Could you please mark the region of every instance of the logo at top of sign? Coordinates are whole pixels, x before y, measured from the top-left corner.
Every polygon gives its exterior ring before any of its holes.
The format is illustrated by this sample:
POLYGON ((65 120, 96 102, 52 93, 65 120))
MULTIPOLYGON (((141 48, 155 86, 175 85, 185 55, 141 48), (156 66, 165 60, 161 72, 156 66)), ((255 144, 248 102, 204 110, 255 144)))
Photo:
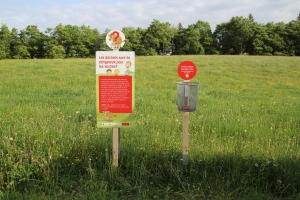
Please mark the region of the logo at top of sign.
POLYGON ((106 37, 106 42, 109 47, 114 50, 118 50, 122 47, 124 46, 125 42, 125 36, 121 31, 117 30, 113 30, 109 32, 106 37))
POLYGON ((184 61, 180 63, 178 67, 178 74, 181 78, 185 80, 189 80, 193 78, 196 74, 197 70, 196 66, 193 62, 189 61, 184 61))

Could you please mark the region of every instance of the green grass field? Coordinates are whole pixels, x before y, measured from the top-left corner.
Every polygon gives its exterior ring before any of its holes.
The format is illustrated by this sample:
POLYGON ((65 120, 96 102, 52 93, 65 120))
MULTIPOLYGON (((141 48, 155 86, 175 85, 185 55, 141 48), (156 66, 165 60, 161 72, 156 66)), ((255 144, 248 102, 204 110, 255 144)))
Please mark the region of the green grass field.
POLYGON ((39 60, 0 60, 0 199, 296 199, 300 197, 300 57, 214 56, 176 56, 156 57, 136 57, 136 86, 135 90, 136 124, 134 128, 121 128, 121 151, 118 169, 111 166, 112 129, 96 129, 96 108, 95 59, 39 60), (176 83, 181 81, 177 73, 177 65, 183 60, 192 60, 197 66, 197 76, 191 81, 200 83, 198 106, 196 112, 190 113, 189 136, 189 166, 182 166, 182 113, 177 110, 176 83))

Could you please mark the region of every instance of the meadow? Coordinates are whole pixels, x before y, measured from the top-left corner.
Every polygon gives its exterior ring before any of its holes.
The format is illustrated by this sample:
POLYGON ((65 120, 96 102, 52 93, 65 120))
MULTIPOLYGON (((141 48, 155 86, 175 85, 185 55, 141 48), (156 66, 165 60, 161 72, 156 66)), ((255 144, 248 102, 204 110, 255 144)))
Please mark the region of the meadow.
POLYGON ((0 199, 234 199, 300 199, 300 57, 217 56, 150 56, 148 57, 136 57, 136 76, 135 97, 136 117, 135 126, 131 128, 121 128, 119 168, 112 167, 112 129, 96 129, 96 90, 95 59, 17 60, 0 60, 0 199), (176 83, 182 81, 177 73, 177 65, 184 60, 192 60, 197 66, 197 75, 191 81, 200 83, 197 111, 190 113, 189 136, 189 166, 182 165, 182 113, 177 110, 176 83))

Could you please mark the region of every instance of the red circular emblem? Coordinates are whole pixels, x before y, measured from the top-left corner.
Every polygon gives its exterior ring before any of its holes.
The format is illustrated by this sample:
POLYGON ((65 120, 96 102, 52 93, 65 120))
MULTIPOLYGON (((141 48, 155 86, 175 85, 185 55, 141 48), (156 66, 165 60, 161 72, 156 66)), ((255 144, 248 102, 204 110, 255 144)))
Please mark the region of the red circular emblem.
POLYGON ((189 61, 184 61, 180 63, 178 67, 178 74, 181 78, 185 80, 189 80, 193 78, 196 74, 197 70, 196 66, 193 62, 189 61))

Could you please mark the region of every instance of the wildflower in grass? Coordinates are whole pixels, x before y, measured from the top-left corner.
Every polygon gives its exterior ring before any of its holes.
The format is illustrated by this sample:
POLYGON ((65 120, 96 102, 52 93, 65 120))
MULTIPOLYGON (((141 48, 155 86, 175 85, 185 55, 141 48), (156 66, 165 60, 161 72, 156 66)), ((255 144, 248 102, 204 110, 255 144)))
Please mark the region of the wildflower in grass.
POLYGON ((79 114, 80 112, 81 111, 76 111, 76 114, 79 114))
POLYGON ((10 136, 9 140, 13 141, 13 138, 11 137, 10 136))
POLYGON ((23 157, 28 157, 30 155, 28 154, 22 154, 23 157))
POLYGON ((256 162, 255 165, 257 168, 259 166, 256 162))

